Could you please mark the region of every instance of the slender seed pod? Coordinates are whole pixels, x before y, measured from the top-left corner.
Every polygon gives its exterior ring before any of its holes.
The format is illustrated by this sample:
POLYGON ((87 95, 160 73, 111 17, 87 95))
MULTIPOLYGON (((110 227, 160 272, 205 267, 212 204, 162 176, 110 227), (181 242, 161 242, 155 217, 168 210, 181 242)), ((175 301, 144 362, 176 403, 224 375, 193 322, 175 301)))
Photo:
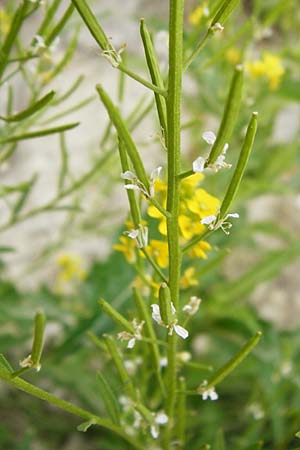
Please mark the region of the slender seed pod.
POLYGON ((217 136, 207 160, 206 166, 215 163, 218 157, 222 152, 226 143, 228 142, 232 134, 233 129, 236 122, 237 117, 240 107, 242 95, 243 79, 243 65, 237 65, 235 69, 226 103, 224 110, 223 115, 222 121, 217 136))
POLYGON ((37 369, 35 370, 40 370, 41 364, 40 366, 40 361, 42 353, 43 347, 44 332, 46 319, 45 320, 45 316, 43 312, 37 312, 35 318, 34 331, 34 335, 31 354, 32 367, 37 369))
POLYGON ((231 14, 238 4, 240 0, 224 0, 224 1, 218 10, 212 21, 211 27, 212 27, 217 23, 221 24, 223 26, 231 14))
POLYGON ((257 119, 258 113, 253 111, 251 119, 248 126, 246 134, 240 154, 238 162, 230 183, 220 208, 220 218, 224 218, 230 207, 230 206, 234 199, 238 190, 252 149, 257 129, 257 119))
POLYGON ((133 334, 136 332, 135 331, 131 323, 126 319, 118 312, 107 302, 103 299, 100 299, 98 302, 100 305, 102 309, 116 324, 120 325, 123 329, 129 333, 133 334))
POLYGON ((89 30, 96 41, 102 50, 110 49, 111 45, 105 33, 87 3, 86 0, 71 0, 89 30))
MULTIPOLYGON (((141 19, 140 24, 140 32, 142 39, 145 55, 152 82, 155 85, 163 90, 165 89, 164 83, 163 79, 161 75, 156 53, 152 41, 151 36, 146 26, 144 19, 141 19)), ((167 140, 167 135, 166 100, 159 94, 155 93, 155 98, 156 104, 160 125, 163 131, 164 135, 165 141, 167 140)))
POLYGON ((161 317, 164 324, 168 326, 172 324, 174 321, 174 306, 172 305, 170 289, 166 283, 162 283, 159 290, 159 304, 161 317))
POLYGON ((136 146, 126 125, 120 114, 118 108, 114 105, 112 101, 108 95, 104 90, 101 85, 97 85, 96 88, 101 100, 104 105, 113 124, 124 143, 130 159, 132 163, 138 178, 144 185, 148 192, 150 187, 148 178, 146 174, 144 166, 136 146))
POLYGON ((197 392, 201 393, 205 390, 208 390, 214 387, 218 384, 236 368, 248 355, 251 352, 261 339, 262 333, 261 331, 258 331, 242 348, 236 355, 232 358, 222 367, 210 378, 205 386, 200 385, 197 392))

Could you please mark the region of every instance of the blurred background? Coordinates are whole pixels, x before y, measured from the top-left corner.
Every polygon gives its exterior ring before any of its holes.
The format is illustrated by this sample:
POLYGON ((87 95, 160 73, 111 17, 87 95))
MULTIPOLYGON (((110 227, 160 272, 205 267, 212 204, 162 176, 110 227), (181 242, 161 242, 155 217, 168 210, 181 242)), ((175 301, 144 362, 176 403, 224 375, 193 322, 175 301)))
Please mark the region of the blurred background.
MULTIPOLYGON (((100 368, 110 371, 109 366, 87 335, 90 330, 99 336, 104 332, 115 332, 110 320, 102 315, 97 301, 101 296, 123 311, 131 310, 130 286, 136 275, 134 268, 127 264, 122 252, 113 249, 123 231, 128 212, 126 198, 121 181, 115 134, 95 91, 95 83, 101 83, 119 105, 130 126, 149 173, 159 165, 165 166, 165 153, 151 93, 131 79, 124 79, 103 57, 76 11, 71 14, 61 31, 46 49, 33 40, 54 1, 45 1, 24 23, 16 52, 23 54, 33 48, 39 57, 9 64, 1 83, 0 115, 25 109, 29 99, 54 90, 56 95, 35 126, 40 129, 77 122, 81 125, 71 130, 43 137, 2 144, 0 151, 0 349, 15 366, 30 350, 34 312, 41 306, 47 315, 46 341, 42 372, 27 376, 30 381, 59 396, 105 415, 105 410, 94 374, 100 368)), ((229 450, 248 449, 293 450, 300 446, 295 434, 300 428, 299 328, 300 306, 300 232, 299 150, 300 115, 299 40, 300 12, 296 0, 243 0, 227 23, 224 31, 210 40, 184 77, 182 116, 182 139, 183 165, 187 170, 196 158, 208 151, 201 134, 209 129, 217 133, 235 64, 244 63, 245 81, 242 105, 228 153, 228 160, 235 165, 251 111, 259 111, 259 127, 254 149, 233 210, 241 215, 228 237, 219 231, 211 240, 212 249, 206 259, 193 260, 195 281, 182 290, 183 301, 194 294, 202 298, 201 312, 191 323, 194 337, 189 343, 189 351, 198 362, 218 367, 228 360, 255 331, 262 329, 264 336, 257 350, 220 388, 219 402, 207 403, 196 397, 190 399, 190 430, 199 429, 199 437, 188 444, 189 448, 197 450, 207 441, 216 450, 224 449, 223 438, 229 450)), ((107 433, 93 427, 85 434, 76 431, 78 420, 0 383, 0 450, 105 450, 130 447, 107 433)), ((167 70, 168 34, 168 2, 139 0, 90 1, 90 5, 117 50, 126 42, 126 65, 148 79, 139 32, 139 20, 142 16, 151 30, 163 73, 167 70)), ((184 38, 187 55, 207 27, 209 12, 215 2, 186 0, 184 38)), ((2 46, 9 29, 18 0, 0 1, 0 42, 2 46)), ((225 171, 205 178, 202 186, 213 195, 221 199, 231 174, 225 171)), ((18 129, 0 121, 0 142, 12 133, 19 134, 31 129, 30 121, 18 129)), ((59 1, 48 29, 52 31, 69 6, 69 1, 59 1)), ((206 374, 191 369, 187 376, 192 387, 206 374)), ((154 230, 158 223, 151 219, 148 226, 154 230)), ((129 353, 128 361, 134 361, 135 353, 129 353)))

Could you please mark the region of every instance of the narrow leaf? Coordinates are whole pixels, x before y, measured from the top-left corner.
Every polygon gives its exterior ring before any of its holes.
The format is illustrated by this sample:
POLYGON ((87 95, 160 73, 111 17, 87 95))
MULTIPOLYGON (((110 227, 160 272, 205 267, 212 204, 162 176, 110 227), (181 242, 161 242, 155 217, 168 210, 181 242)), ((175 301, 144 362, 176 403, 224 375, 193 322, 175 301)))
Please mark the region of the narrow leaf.
POLYGON ((215 440, 213 448, 215 450, 226 450, 224 436, 223 430, 219 430, 216 434, 215 440))
POLYGON ((103 375, 99 372, 97 374, 98 384, 100 388, 102 399, 108 412, 111 419, 115 424, 120 424, 120 410, 118 401, 116 397, 109 384, 103 375))
POLYGON ((124 386, 126 392, 129 397, 135 400, 136 398, 136 393, 131 379, 125 367, 123 359, 118 349, 114 340, 108 335, 104 335, 105 342, 109 353, 115 366, 119 376, 124 386))
POLYGON ((12 372, 13 374, 13 370, 11 366, 3 354, 0 354, 0 368, 4 371, 11 374, 12 372))
POLYGON ((45 43, 48 47, 49 46, 59 34, 62 30, 72 15, 74 11, 74 5, 71 4, 66 10, 65 12, 60 20, 49 34, 45 39, 45 43))
POLYGON ((51 91, 35 103, 24 110, 12 116, 7 117, 1 116, 0 115, 0 119, 1 119, 7 122, 14 122, 23 120, 29 117, 38 111, 46 106, 53 98, 56 92, 52 91, 51 91))
POLYGON ((49 135, 58 133, 72 129, 76 127, 81 123, 77 122, 76 123, 72 123, 52 128, 36 131, 22 134, 13 136, 0 140, 0 144, 6 144, 4 143, 14 142, 22 140, 25 140, 33 138, 37 138, 49 135))

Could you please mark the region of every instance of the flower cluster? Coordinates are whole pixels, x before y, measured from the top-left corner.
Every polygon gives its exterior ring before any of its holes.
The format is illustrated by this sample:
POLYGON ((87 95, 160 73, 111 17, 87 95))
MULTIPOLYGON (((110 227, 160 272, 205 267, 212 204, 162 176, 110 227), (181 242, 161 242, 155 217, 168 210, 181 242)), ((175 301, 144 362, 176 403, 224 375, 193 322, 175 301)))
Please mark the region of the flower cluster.
POLYGON ((57 261, 58 269, 58 273, 56 279, 56 291, 61 292, 65 290, 71 284, 76 284, 82 282, 86 277, 86 272, 83 268, 81 258, 77 255, 69 253, 65 253, 58 256, 57 261))
MULTIPOLYGON (((207 163, 207 158, 202 157, 198 157, 193 163, 193 170, 195 173, 210 172, 217 172, 221 169, 226 168, 231 168, 231 164, 225 162, 226 153, 229 147, 229 143, 226 143, 221 153, 218 157, 214 163, 210 164, 207 163)), ((216 135, 211 131, 207 131, 202 134, 202 138, 211 146, 215 143, 216 139, 216 135)))
POLYGON ((202 4, 197 6, 190 14, 188 18, 189 21, 191 25, 195 26, 199 25, 202 19, 202 18, 206 17, 205 18, 209 17, 210 12, 208 6, 207 2, 205 2, 202 4))
MULTIPOLYGON (((203 189, 199 187, 199 183, 204 179, 203 174, 195 174, 194 176, 184 179, 181 184, 180 197, 180 211, 178 220, 182 243, 188 241, 202 233, 205 228, 200 221, 208 215, 217 213, 220 203, 218 199, 208 193, 203 189)), ((150 240, 150 251, 155 258, 160 267, 167 267, 168 261, 168 249, 167 242, 162 240, 150 240)), ((159 220, 158 229, 162 236, 167 236, 167 231, 166 220, 165 216, 152 205, 150 205, 147 212, 149 216, 159 220)), ((155 185, 155 190, 158 199, 163 207, 166 207, 167 184, 160 180, 156 180, 155 185)), ((204 259, 207 257, 206 252, 212 248, 207 242, 201 241, 193 249, 190 253, 190 256, 204 259)))
POLYGON ((183 339, 187 338, 189 334, 187 330, 181 326, 177 324, 178 321, 176 317, 176 310, 173 304, 171 304, 172 308, 172 311, 174 319, 171 324, 167 324, 163 322, 161 315, 160 308, 158 304, 153 304, 151 305, 152 311, 152 316, 153 320, 161 326, 162 326, 168 329, 168 334, 171 335, 173 334, 173 330, 179 336, 183 339))
POLYGON ((277 89, 285 72, 281 59, 276 55, 266 52, 262 55, 262 58, 245 64, 246 69, 251 77, 254 78, 264 77, 268 81, 270 89, 273 90, 277 89))

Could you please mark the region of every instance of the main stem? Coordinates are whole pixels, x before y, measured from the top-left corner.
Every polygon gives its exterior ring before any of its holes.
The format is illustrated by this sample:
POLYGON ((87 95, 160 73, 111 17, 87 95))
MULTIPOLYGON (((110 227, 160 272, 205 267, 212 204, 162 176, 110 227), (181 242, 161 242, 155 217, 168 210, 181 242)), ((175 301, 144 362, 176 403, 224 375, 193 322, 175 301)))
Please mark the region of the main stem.
MULTIPOLYGON (((179 229, 178 225, 179 205, 179 196, 180 180, 178 176, 181 170, 180 157, 180 138, 181 96, 182 79, 183 25, 184 0, 170 0, 169 29, 169 72, 168 81, 167 114, 168 136, 167 142, 168 154, 168 180, 167 211, 171 214, 167 221, 168 244, 169 256, 169 285, 174 306, 178 311, 179 301, 179 287, 181 260, 181 254, 179 244, 179 229)), ((168 386, 166 410, 169 417, 169 422, 164 441, 164 449, 169 450, 172 436, 172 428, 174 424, 174 415, 176 399, 177 380, 176 373, 176 345, 177 337, 174 332, 172 336, 168 336, 168 359, 167 382, 168 386)))

